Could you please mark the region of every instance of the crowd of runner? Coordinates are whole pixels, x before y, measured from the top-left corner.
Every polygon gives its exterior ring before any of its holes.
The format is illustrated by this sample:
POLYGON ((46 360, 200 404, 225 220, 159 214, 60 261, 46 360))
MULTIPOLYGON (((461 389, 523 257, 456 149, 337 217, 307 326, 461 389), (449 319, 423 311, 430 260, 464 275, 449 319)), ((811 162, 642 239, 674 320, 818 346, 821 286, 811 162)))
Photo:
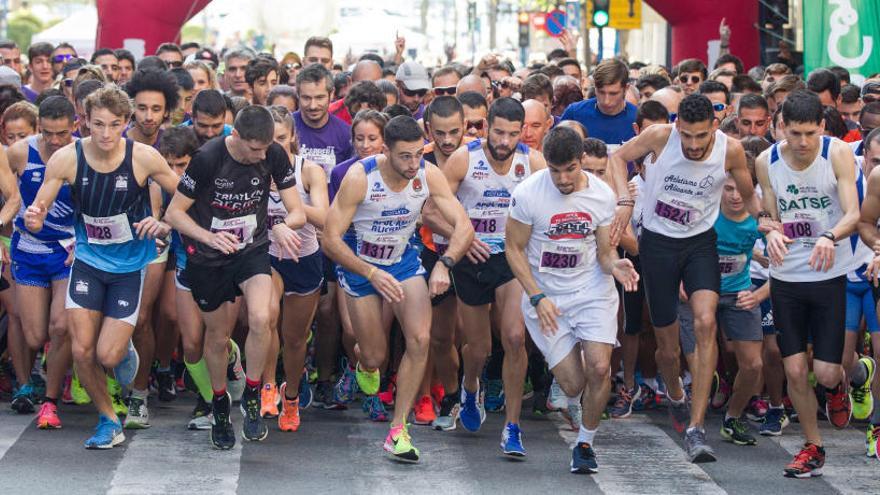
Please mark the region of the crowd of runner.
POLYGON ((0 387, 18 414, 35 414, 37 429, 60 429, 66 409, 91 402, 100 417, 86 449, 109 449, 125 440, 124 430, 150 428, 151 401, 170 402, 190 390, 196 406, 180 424, 207 432, 215 449, 233 449, 236 423, 248 442, 300 429, 302 408, 361 408, 368 421, 390 422, 383 449, 400 461, 419 462, 417 425, 477 432, 489 412, 505 415, 499 446, 508 457, 526 457, 521 416, 559 411, 578 433, 569 468, 576 473, 595 473, 602 456, 594 437, 602 419, 609 430, 636 411, 665 407, 692 463, 717 460, 703 428, 708 410, 723 412, 722 439, 753 446, 761 435, 781 435, 792 420, 801 424, 805 446, 783 469, 787 477, 818 476, 826 459, 818 420, 843 428, 854 418, 866 432, 865 454, 878 457, 880 328, 875 310, 880 270, 880 116, 880 74, 856 85, 842 68, 819 69, 805 76, 784 62, 746 70, 738 57, 725 52, 711 69, 692 58, 670 68, 608 58, 587 73, 572 51, 554 49, 543 63, 523 68, 492 54, 472 66, 456 63, 431 68, 404 58, 405 40, 397 39, 393 60, 368 53, 344 68, 327 37, 312 37, 300 55, 212 49, 167 43, 139 61, 126 50, 99 49, 86 61, 69 45, 32 44, 24 53, 13 42, 0 42, 0 122, 5 153, 0 154, 3 337, 0 387))

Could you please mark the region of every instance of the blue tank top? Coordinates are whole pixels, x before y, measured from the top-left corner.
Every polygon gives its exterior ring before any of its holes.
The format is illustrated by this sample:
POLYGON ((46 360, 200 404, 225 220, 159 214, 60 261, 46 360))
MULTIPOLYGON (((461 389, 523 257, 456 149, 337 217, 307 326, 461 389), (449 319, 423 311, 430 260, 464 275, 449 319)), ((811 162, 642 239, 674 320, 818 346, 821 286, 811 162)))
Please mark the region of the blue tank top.
POLYGON ((127 273, 141 270, 156 257, 155 241, 151 239, 138 239, 133 224, 151 215, 150 195, 147 183, 143 185, 138 184, 133 170, 133 141, 127 138, 125 157, 120 165, 112 172, 104 173, 95 170, 86 162, 81 141, 76 141, 77 163, 76 179, 71 188, 77 215, 75 226, 77 259, 95 268, 112 273, 127 273))
POLYGON ((38 151, 38 136, 32 136, 27 139, 29 145, 27 163, 19 178, 19 188, 22 199, 22 205, 15 219, 15 224, 18 238, 17 249, 28 252, 40 253, 57 252, 65 249, 58 241, 72 240, 74 233, 74 205, 72 200, 70 185, 64 184, 61 188, 55 200, 49 209, 41 231, 37 233, 32 233, 25 228, 24 219, 26 207, 34 203, 37 193, 44 180, 46 167, 38 151))

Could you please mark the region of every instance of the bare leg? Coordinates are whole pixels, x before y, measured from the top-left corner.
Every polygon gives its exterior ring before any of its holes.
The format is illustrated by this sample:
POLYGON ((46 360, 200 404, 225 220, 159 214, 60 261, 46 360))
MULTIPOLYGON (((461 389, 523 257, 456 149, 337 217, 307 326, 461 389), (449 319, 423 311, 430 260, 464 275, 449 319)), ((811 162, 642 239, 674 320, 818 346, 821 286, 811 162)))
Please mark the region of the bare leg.
POLYGON ((743 411, 748 404, 751 397, 759 391, 760 379, 762 367, 762 341, 732 341, 738 368, 733 387, 733 392, 729 400, 727 414, 732 417, 740 417, 743 411))
POLYGON ((718 299, 718 293, 708 290, 697 290, 689 297, 694 316, 694 330, 696 339, 695 368, 690 369, 693 380, 693 390, 690 427, 702 426, 708 405, 713 374, 717 363, 716 325, 715 316, 718 299))
POLYGON ((459 357, 455 346, 456 310, 456 298, 452 294, 438 305, 433 307, 433 312, 431 334, 431 355, 433 359, 435 376, 442 384, 447 394, 453 393, 458 390, 458 381, 459 357))

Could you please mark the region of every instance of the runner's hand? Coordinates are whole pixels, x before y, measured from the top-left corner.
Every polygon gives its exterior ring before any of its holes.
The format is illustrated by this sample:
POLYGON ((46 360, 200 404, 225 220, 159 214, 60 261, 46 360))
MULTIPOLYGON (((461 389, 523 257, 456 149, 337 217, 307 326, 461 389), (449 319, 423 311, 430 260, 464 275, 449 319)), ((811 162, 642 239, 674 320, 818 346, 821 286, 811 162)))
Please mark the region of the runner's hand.
POLYGON ((27 208, 24 216, 26 229, 37 232, 42 229, 43 223, 47 215, 47 209, 44 201, 40 201, 37 205, 32 204, 27 208))
POLYGON ((880 255, 875 255, 869 263, 865 272, 866 276, 871 283, 876 287, 880 287, 880 281, 877 279, 880 278, 880 255))
POLYGON ((873 248, 873 250, 875 254, 876 255, 880 255, 880 239, 879 239, 874 243, 873 248))
POLYGON ((239 240, 236 236, 229 232, 223 231, 219 231, 217 232, 211 233, 211 237, 207 243, 208 246, 224 254, 229 255, 233 254, 238 251, 239 240))
POLYGON ((382 269, 377 269, 369 280, 373 286, 379 293, 383 297, 386 302, 393 303, 398 303, 403 301, 404 295, 402 284, 398 281, 390 274, 382 269))
POLYGON ((562 315, 561 311, 560 311, 549 297, 543 297, 535 308, 541 325, 541 330, 543 334, 549 337, 555 335, 558 329, 556 318, 562 315))
POLYGON ((617 206, 616 209, 614 218, 611 227, 611 238, 610 240, 612 247, 618 246, 620 238, 624 231, 625 231, 631 220, 633 212, 633 206, 617 206))
POLYGON ((638 288, 639 275, 635 269, 632 263, 629 259, 623 258, 616 260, 612 266, 612 275, 624 288, 628 292, 635 292, 638 288))
POLYGON ((757 298, 753 292, 749 290, 744 290, 737 293, 737 297, 736 306, 741 309, 746 310, 750 310, 756 307, 759 303, 757 298))
POLYGON ((429 293, 429 297, 433 298, 446 292, 450 286, 450 282, 449 269, 441 263, 437 263, 432 270, 428 283, 429 293))
POLYGON ((467 254, 468 259, 475 264, 488 261, 491 254, 491 248, 484 242, 476 238, 475 237, 467 254))
POLYGON ((298 234, 285 224, 282 222, 273 226, 272 229, 276 242, 280 248, 282 253, 288 256, 295 261, 299 262, 299 256, 298 256, 301 245, 301 240, 298 234))
POLYGON ((136 230, 136 234, 139 239, 152 239, 166 237, 170 232, 170 226, 158 220, 151 216, 149 216, 133 224, 136 230))
POLYGON ((835 251, 836 249, 833 241, 825 237, 819 237, 811 253, 809 261, 809 265, 813 270, 827 272, 834 264, 835 251))
POLYGON ((788 251, 787 245, 792 243, 793 241, 785 235, 774 229, 773 229, 766 233, 766 238, 767 250, 771 264, 777 266, 781 265, 788 251))
POLYGON ((67 267, 71 266, 74 261, 75 257, 74 252, 75 254, 75 250, 72 246, 68 251, 68 255, 64 263, 65 266, 67 267))

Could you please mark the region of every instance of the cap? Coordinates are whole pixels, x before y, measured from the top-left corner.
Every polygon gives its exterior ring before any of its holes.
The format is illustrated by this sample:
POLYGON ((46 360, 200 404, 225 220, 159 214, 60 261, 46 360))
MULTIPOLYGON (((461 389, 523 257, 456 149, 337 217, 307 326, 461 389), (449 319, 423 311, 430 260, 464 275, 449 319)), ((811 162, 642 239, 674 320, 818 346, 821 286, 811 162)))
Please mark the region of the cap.
POLYGON ((863 97, 867 95, 880 95, 880 82, 867 82, 862 86, 861 91, 861 96, 863 97))
POLYGON ((217 65, 218 67, 219 61, 217 55, 209 49, 202 49, 190 55, 187 59, 187 61, 196 60, 207 62, 212 65, 216 70, 217 65))
POLYGON ((10 85, 20 89, 21 87, 21 76, 13 69, 7 66, 0 66, 0 85, 10 85))
POLYGON ((422 65, 416 62, 407 61, 400 65, 396 73, 396 80, 402 83, 409 91, 427 90, 431 88, 431 84, 430 79, 426 70, 422 65))

